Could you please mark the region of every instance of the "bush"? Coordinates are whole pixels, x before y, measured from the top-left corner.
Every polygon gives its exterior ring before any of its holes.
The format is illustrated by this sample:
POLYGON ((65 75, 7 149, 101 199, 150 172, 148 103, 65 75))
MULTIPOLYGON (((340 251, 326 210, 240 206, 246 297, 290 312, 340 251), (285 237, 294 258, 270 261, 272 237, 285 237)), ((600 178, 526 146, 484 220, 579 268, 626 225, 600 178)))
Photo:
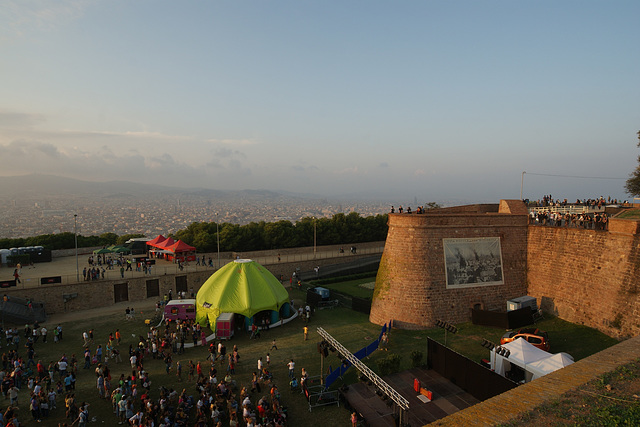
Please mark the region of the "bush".
POLYGON ((400 370, 401 357, 396 354, 389 354, 386 358, 380 359, 377 363, 380 372, 380 376, 384 376, 389 375, 393 373, 399 372, 400 370))
POLYGON ((423 352, 418 350, 413 350, 410 355, 412 363, 412 367, 417 367, 422 366, 423 352))

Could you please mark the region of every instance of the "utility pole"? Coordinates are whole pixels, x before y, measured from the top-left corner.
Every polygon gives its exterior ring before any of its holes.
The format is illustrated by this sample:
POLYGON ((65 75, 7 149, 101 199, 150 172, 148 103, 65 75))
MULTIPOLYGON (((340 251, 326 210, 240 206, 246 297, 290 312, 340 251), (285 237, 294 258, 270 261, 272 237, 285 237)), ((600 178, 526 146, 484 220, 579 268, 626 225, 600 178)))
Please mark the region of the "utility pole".
POLYGON ((217 246, 217 269, 220 269, 220 246, 219 231, 218 212, 215 213, 216 217, 216 226, 217 246))
POLYGON ((79 271, 78 252, 77 231, 77 214, 74 214, 74 233, 75 247, 76 267, 76 279, 78 283, 79 281, 79 271))

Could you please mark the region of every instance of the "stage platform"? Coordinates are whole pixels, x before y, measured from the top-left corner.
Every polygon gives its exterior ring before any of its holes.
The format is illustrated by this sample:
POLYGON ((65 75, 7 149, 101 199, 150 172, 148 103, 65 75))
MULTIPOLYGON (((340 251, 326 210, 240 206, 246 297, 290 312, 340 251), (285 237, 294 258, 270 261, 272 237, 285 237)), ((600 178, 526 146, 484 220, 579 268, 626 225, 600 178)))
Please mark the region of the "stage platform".
MULTIPOLYGON (((447 380, 433 370, 429 370, 422 368, 414 368, 400 373, 384 377, 382 379, 393 388, 409 402, 409 410, 404 412, 403 421, 413 427, 420 427, 476 404, 480 401, 447 380), (424 403, 418 398, 413 386, 415 377, 421 382, 423 388, 430 390, 433 394, 431 402, 424 403)), ((375 386, 360 382, 349 386, 343 395, 349 406, 365 420, 365 425, 373 427, 395 426, 394 409, 397 415, 398 410, 395 404, 389 405, 390 399, 384 400, 376 394, 375 386)))

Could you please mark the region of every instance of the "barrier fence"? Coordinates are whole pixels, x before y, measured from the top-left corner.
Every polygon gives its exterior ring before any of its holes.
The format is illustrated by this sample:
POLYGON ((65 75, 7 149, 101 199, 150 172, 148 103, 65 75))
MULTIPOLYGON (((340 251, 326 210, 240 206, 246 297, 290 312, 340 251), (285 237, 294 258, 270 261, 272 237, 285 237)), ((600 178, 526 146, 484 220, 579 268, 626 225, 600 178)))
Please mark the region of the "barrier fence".
MULTIPOLYGON (((120 271, 120 266, 115 265, 109 270, 105 264, 100 265, 94 264, 100 271, 99 278, 92 280, 86 280, 82 274, 85 267, 89 270, 89 266, 83 256, 82 262, 77 273, 41 276, 34 277, 30 275, 24 274, 20 278, 21 283, 17 283, 13 289, 32 288, 43 285, 58 284, 66 285, 79 283, 134 279, 146 277, 151 278, 167 275, 178 275, 188 273, 210 271, 211 273, 216 272, 217 254, 204 254, 206 265, 202 265, 202 254, 199 255, 200 263, 194 261, 182 263, 182 265, 172 264, 159 260, 158 264, 152 265, 146 274, 143 269, 137 270, 136 265, 132 263, 132 269, 130 270, 120 271), (212 259, 213 267, 209 265, 209 258, 212 259)), ((357 249, 354 254, 346 247, 343 253, 339 250, 326 250, 308 253, 303 253, 260 256, 250 258, 262 265, 291 264, 316 260, 332 259, 362 255, 382 254, 384 247, 378 247, 357 249)), ((221 267, 234 260, 227 258, 219 260, 221 267)), ((238 258, 242 258, 242 253, 237 253, 238 258)), ((296 268, 292 266, 292 274, 296 268)), ((69 271, 68 266, 65 271, 69 271)))

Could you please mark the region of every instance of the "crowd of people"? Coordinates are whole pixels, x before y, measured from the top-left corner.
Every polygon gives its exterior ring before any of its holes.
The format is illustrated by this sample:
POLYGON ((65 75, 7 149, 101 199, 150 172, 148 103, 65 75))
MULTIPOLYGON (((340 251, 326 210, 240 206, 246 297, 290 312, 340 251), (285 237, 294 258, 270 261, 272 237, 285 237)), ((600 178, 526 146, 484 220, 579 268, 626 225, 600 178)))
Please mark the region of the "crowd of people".
MULTIPOLYGON (((397 213, 401 213, 400 214, 404 213, 411 214, 413 213, 418 214, 422 214, 425 212, 425 208, 422 206, 418 206, 415 211, 416 212, 412 211, 412 210, 410 206, 408 206, 406 210, 400 205, 398 208, 397 213)), ((396 208, 392 205, 390 209, 390 213, 396 213, 396 208)))
MULTIPOLYGON (((221 426, 223 422, 233 426, 282 426, 286 425, 287 411, 281 404, 280 393, 270 370, 270 357, 267 353, 265 366, 260 358, 259 369, 253 373, 250 387, 241 387, 235 380, 235 367, 241 362, 237 344, 228 352, 224 341, 207 342, 203 328, 193 322, 181 321, 162 328, 150 327, 146 337, 139 336, 137 345, 129 344, 128 359, 131 370, 117 376, 111 371, 119 368, 122 358, 118 349, 123 339, 119 329, 110 333, 105 346, 95 343, 95 332, 92 328, 82 333, 82 357, 84 361, 82 368, 76 354, 69 356, 63 353, 57 361, 50 361, 48 365, 41 360, 34 360, 34 344, 39 341, 46 342, 47 335, 39 325, 25 325, 24 336, 26 344, 22 347, 19 330, 10 328, 5 331, 7 351, 2 354, 2 369, 0 373, 0 386, 5 397, 10 399, 9 407, 0 417, 0 426, 19 426, 17 406, 28 403, 34 422, 46 422, 52 412, 63 405, 68 425, 86 426, 90 419, 88 403, 77 398, 75 388, 77 376, 95 375, 96 396, 111 403, 115 423, 136 426, 221 426), (176 375, 178 380, 193 384, 180 390, 159 386, 159 397, 153 388, 149 372, 144 369, 149 359, 163 360, 167 375, 176 375), (209 349, 206 361, 188 361, 183 368, 183 361, 172 359, 184 352, 184 340, 192 334, 194 343, 209 349), (21 353, 22 348, 26 348, 26 355, 21 353)), ((55 330, 56 342, 62 339, 62 329, 59 325, 55 330)), ((278 350, 274 338, 271 351, 278 350)), ((292 360, 288 366, 291 372, 294 366, 292 360)))
POLYGON ((541 225, 562 227, 579 228, 597 230, 607 230, 609 219, 605 212, 592 214, 584 213, 576 214, 553 212, 531 212, 529 218, 529 223, 533 225, 541 225))
POLYGON ((614 205, 627 204, 627 201, 621 201, 615 198, 608 197, 606 198, 602 196, 594 198, 578 199, 573 203, 568 201, 568 199, 554 199, 550 193, 549 195, 544 195, 541 199, 532 201, 530 200, 524 200, 528 207, 562 207, 572 205, 594 207, 601 208, 607 205, 614 205))
MULTIPOLYGON (((65 392, 62 384, 70 384, 67 390, 71 390, 75 383, 75 371, 66 368, 70 363, 64 354, 58 362, 51 361, 46 368, 42 360, 35 361, 35 344, 39 341, 43 343, 47 343, 48 330, 36 322, 32 328, 28 323, 23 330, 24 345, 21 345, 20 332, 17 328, 8 328, 2 332, 5 337, 5 350, 2 354, 2 367, 0 371, 0 388, 4 396, 9 399, 9 406, 0 416, 0 421, 3 426, 12 427, 19 426, 18 415, 18 406, 21 402, 28 405, 34 421, 39 422, 48 417, 51 410, 57 408, 57 397, 65 392), (28 397, 19 397, 28 393, 28 397), (24 347, 27 353, 22 353, 24 347)), ((62 325, 54 327, 54 343, 62 340, 62 325)))

